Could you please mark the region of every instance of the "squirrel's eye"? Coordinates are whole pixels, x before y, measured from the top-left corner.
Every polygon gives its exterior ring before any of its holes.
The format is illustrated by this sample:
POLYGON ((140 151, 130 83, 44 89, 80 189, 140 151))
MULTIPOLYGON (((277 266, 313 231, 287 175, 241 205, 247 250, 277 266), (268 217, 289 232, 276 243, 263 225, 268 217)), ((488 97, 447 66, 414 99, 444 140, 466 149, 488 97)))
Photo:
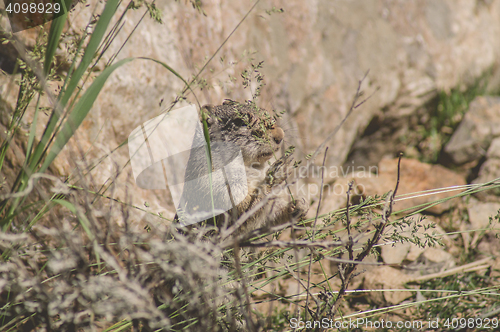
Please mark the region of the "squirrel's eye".
POLYGON ((242 127, 247 125, 245 121, 244 120, 240 118, 236 118, 233 122, 235 126, 242 127))

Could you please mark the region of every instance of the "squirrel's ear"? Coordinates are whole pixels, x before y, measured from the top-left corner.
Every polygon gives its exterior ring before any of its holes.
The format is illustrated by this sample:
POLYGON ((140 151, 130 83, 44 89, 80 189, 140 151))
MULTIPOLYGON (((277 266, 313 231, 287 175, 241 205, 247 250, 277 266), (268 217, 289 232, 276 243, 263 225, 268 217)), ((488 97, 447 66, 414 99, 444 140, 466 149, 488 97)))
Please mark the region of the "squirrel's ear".
POLYGON ((203 106, 201 112, 204 112, 206 115, 206 120, 208 125, 210 126, 214 121, 213 117, 214 113, 214 106, 210 104, 208 104, 203 106))
POLYGON ((236 103, 236 102, 230 99, 226 99, 223 101, 223 105, 232 105, 236 103))

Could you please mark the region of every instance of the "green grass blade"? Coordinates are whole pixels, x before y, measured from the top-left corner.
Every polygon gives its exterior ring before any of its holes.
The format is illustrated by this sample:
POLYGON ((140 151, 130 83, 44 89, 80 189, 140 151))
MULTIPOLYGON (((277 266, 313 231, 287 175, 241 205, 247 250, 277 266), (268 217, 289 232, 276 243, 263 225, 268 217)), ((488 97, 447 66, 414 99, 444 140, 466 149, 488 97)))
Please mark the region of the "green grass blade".
MULTIPOLYGON (((41 168, 36 171, 43 173, 50 165, 71 137, 87 115, 104 84, 111 73, 116 69, 124 64, 137 58, 128 58, 122 60, 115 64, 105 69, 95 80, 92 84, 85 92, 73 109, 58 135, 56 136, 56 140, 41 168)), ((140 59, 153 61, 161 65, 177 77, 186 84, 186 89, 190 88, 189 83, 171 67, 160 61, 149 58, 138 58, 140 59)), ((7 215, 12 217, 19 203, 20 198, 16 198, 11 206, 7 215)), ((11 218, 0 222, 0 226, 4 231, 10 224, 11 218)), ((33 156, 30 165, 32 172, 35 172, 38 164, 35 161, 36 156, 33 156)), ((28 174, 23 174, 24 183, 27 183, 28 174)), ((127 144, 125 140, 121 145, 127 144)), ((39 148, 40 144, 36 147, 39 148)))
POLYGON ((61 98, 58 109, 53 112, 40 141, 35 150, 32 161, 30 164, 30 170, 34 172, 42 157, 44 151, 53 133, 60 115, 60 111, 64 109, 67 103, 71 97, 79 82, 92 60, 98 47, 115 12, 116 12, 118 0, 108 0, 104 9, 95 28, 88 45, 87 46, 83 57, 78 67, 72 76, 66 90, 61 98))
POLYGON ((83 121, 92 107, 104 84, 112 72, 123 65, 135 59, 133 58, 126 58, 107 68, 98 76, 76 104, 68 118, 62 127, 61 131, 57 135, 54 144, 48 154, 39 172, 44 172, 50 165, 68 141, 74 134, 77 129, 83 121))
POLYGON ((171 67, 163 62, 152 58, 144 57, 140 57, 137 59, 140 59, 149 60, 159 64, 165 68, 177 77, 182 80, 185 85, 186 85, 186 89, 190 89, 190 84, 179 74, 171 67))
POLYGON ((28 164, 31 154, 35 137, 37 121, 38 121, 39 107, 40 100, 41 96, 39 94, 38 98, 37 103, 35 107, 35 110, 32 122, 29 133, 28 141, 26 151, 25 167, 28 164))
POLYGON ((85 50, 85 52, 79 65, 72 77, 61 101, 61 105, 66 105, 86 70, 89 66, 103 38, 109 24, 117 9, 118 0, 108 0, 104 9, 91 36, 90 40, 85 50))
POLYGON ((65 23, 67 19, 68 8, 70 7, 72 0, 61 1, 62 10, 65 13, 52 21, 50 31, 48 36, 47 45, 44 62, 44 66, 43 70, 45 77, 49 74, 52 61, 59 43, 60 36, 64 27, 65 23))
POLYGON ((78 220, 79 220, 82 227, 86 233, 89 238, 89 239, 94 240, 94 236, 91 231, 89 227, 90 226, 90 222, 89 221, 85 215, 78 212, 75 206, 71 203, 67 201, 59 199, 55 199, 51 201, 58 204, 59 204, 64 207, 65 207, 77 216, 78 220))

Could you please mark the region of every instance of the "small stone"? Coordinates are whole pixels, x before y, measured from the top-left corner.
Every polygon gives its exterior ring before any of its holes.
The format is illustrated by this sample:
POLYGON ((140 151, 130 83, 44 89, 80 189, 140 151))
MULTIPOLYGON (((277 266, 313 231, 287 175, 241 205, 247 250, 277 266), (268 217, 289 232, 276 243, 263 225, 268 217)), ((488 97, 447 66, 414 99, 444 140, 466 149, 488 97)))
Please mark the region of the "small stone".
POLYGON ((381 255, 385 263, 390 264, 399 264, 403 262, 411 248, 412 244, 407 242, 405 243, 397 243, 393 245, 387 245, 383 246, 381 251, 381 255))
POLYGON ((420 247, 416 245, 412 245, 406 257, 407 260, 412 262, 418 259, 418 258, 425 250, 425 248, 420 247))
MULTIPOLYGON (((478 174, 478 177, 471 182, 474 184, 481 184, 493 181, 494 180, 500 178, 500 137, 493 140, 486 154, 487 160, 482 164, 478 174)), ((486 191, 482 191, 475 194, 476 197, 483 201, 487 201, 490 195, 495 199, 493 195, 500 195, 500 188, 495 188, 486 191)))
MULTIPOLYGON (((429 236, 433 236, 433 234, 439 234, 438 239, 448 248, 452 247, 453 243, 444 230, 429 216, 425 220, 421 214, 417 214, 411 217, 415 220, 421 220, 417 223, 422 227, 418 228, 418 232, 412 234, 412 225, 406 226, 401 230, 398 228, 398 232, 401 236, 411 238, 417 237, 422 244, 427 240, 424 234, 428 234, 429 236), (434 224, 435 226, 424 231, 424 227, 434 224)), ((381 255, 385 263, 398 264, 405 260, 410 261, 414 261, 427 249, 409 242, 404 243, 397 243, 393 248, 389 245, 383 246, 381 255)), ((388 229, 388 232, 392 232, 392 229, 388 229)))
POLYGON ((493 158, 500 159, 500 137, 496 138, 492 141, 490 146, 488 149, 486 156, 488 159, 493 158))
POLYGON ((423 252, 418 258, 407 265, 408 268, 405 272, 409 275, 415 277, 419 277, 425 275, 442 272, 449 269, 454 267, 456 265, 452 255, 440 248, 430 247, 431 248, 426 248, 423 252))
POLYGON ((478 202, 477 200, 473 200, 473 203, 467 208, 469 217, 469 221, 471 225, 471 229, 483 229, 489 227, 489 217, 494 217, 499 213, 500 207, 500 203, 486 203, 478 202))
POLYGON ((481 96, 474 99, 459 126, 446 145, 444 150, 446 155, 456 164, 460 165, 480 158, 486 154, 486 151, 494 138, 500 136, 500 97, 485 97, 481 96))
POLYGON ((454 263, 453 256, 449 253, 443 250, 438 248, 431 247, 429 248, 428 248, 424 251, 423 256, 428 260, 435 263, 439 263, 448 261, 449 262, 453 262, 453 266, 455 265, 454 263))
POLYGON ((378 292, 370 293, 370 297, 374 298, 374 300, 381 300, 382 298, 389 303, 394 304, 398 304, 412 295, 412 292, 406 291, 398 291, 404 287, 404 284, 412 280, 411 276, 405 274, 399 270, 388 266, 383 266, 372 270, 365 275, 363 288, 368 289, 383 289, 388 291, 382 292, 383 296, 378 292), (390 291, 392 290, 398 290, 396 291, 390 291))

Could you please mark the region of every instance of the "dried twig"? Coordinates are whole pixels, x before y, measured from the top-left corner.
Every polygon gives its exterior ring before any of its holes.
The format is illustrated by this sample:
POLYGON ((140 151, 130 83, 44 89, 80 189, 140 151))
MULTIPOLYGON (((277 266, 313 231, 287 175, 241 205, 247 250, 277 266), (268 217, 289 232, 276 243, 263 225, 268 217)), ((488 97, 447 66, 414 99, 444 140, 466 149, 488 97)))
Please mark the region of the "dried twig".
POLYGON ((245 318, 247 325, 250 329, 250 331, 256 331, 254 322, 251 317, 250 298, 248 292, 246 281, 241 269, 240 254, 240 248, 236 242, 234 245, 234 253, 235 265, 237 273, 240 279, 242 284, 242 288, 245 296, 245 304, 246 310, 241 310, 245 318))
POLYGON ((353 241, 351 232, 350 215, 349 211, 350 201, 350 193, 352 189, 354 182, 354 180, 349 183, 347 193, 346 191, 347 196, 346 211, 346 227, 348 236, 348 240, 347 249, 349 256, 349 260, 353 260, 353 241))
MULTIPOLYGON (((310 239, 312 243, 314 242, 316 233, 316 229, 317 221, 321 205, 322 195, 323 192, 322 187, 323 189, 325 163, 328 150, 328 147, 326 147, 323 160, 322 167, 321 182, 320 191, 320 195, 316 212, 315 219, 313 224, 313 228, 312 235, 310 239)), ((313 256, 313 251, 311 247, 311 249, 308 270, 307 288, 308 290, 310 286, 311 272, 313 256)), ((306 299, 306 308, 308 308, 309 302, 309 296, 307 296, 306 299)), ((306 320, 307 318, 307 310, 306 312, 306 320)))
MULTIPOLYGON (((299 276, 294 275, 293 271, 292 270, 289 266, 285 264, 285 267, 290 274, 292 276, 296 279, 299 284, 299 286, 302 286, 306 292, 307 296, 309 297, 309 296, 315 301, 317 305, 319 305, 319 301, 318 300, 310 291, 309 286, 304 285, 302 281, 299 276)), ((305 308, 308 309, 307 305, 305 308)))

